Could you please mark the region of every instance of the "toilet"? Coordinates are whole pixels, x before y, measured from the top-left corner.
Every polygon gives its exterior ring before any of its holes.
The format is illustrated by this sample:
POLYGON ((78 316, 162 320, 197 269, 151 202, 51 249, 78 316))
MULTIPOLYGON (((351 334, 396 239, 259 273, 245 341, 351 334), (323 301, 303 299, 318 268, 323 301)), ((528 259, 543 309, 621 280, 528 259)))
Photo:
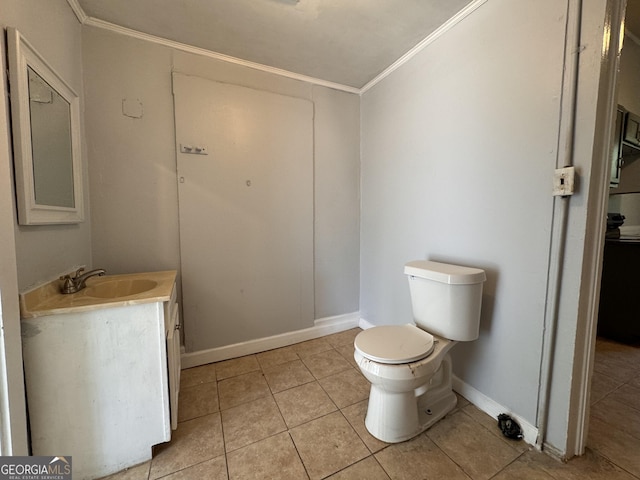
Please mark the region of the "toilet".
POLYGON ((404 271, 408 278, 414 320, 416 324, 376 326, 360 332, 354 340, 354 358, 363 374, 371 384, 369 400, 365 423, 367 430, 375 437, 385 442, 394 443, 405 441, 423 432, 453 409, 458 401, 452 389, 452 366, 449 351, 458 341, 472 341, 478 338, 483 283, 486 279, 485 270, 424 260, 417 260, 406 263, 404 271))

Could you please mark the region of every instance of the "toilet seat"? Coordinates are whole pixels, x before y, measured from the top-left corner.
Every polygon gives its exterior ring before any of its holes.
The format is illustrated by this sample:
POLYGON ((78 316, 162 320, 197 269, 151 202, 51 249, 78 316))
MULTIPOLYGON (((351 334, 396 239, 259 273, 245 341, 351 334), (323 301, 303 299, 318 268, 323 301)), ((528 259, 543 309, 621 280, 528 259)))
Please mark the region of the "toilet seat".
POLYGON ((370 328, 358 334, 354 342, 355 349, 364 357, 374 362, 385 364, 402 364, 411 363, 427 357, 434 351, 434 339, 431 334, 411 324, 400 325, 382 326, 370 328))

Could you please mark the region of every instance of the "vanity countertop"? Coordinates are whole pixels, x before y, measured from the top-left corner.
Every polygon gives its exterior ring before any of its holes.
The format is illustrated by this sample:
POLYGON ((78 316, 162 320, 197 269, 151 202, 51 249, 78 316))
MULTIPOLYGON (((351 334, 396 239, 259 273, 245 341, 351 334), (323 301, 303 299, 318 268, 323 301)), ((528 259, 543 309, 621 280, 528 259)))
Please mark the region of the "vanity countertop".
POLYGON ((167 301, 171 299, 177 273, 175 270, 116 275, 95 276, 88 279, 85 288, 77 293, 69 294, 60 293, 61 280, 55 280, 20 294, 20 304, 21 318, 25 319, 57 314, 71 313, 95 310, 97 309, 167 301), (97 287, 115 281, 124 283, 144 281, 155 282, 156 285, 142 292, 124 296, 101 298, 91 294, 97 287))

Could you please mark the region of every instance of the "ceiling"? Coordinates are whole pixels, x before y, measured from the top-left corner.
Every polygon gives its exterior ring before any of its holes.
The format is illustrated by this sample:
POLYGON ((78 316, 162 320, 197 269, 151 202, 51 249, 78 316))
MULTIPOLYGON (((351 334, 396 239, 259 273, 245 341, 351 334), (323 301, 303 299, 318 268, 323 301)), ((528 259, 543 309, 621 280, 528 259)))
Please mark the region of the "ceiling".
POLYGON ((328 82, 358 89, 363 87, 397 60, 469 4, 473 0, 108 0, 68 0, 71 5, 81 9, 87 17, 172 41, 224 55, 328 82))

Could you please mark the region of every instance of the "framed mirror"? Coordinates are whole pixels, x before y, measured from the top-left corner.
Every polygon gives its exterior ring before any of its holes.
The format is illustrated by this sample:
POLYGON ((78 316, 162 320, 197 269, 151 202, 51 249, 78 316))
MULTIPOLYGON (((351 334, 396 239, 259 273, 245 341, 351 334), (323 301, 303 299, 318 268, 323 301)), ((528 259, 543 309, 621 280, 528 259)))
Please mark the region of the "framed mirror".
POLYGON ((84 220, 79 112, 79 97, 15 28, 8 27, 7 32, 14 159, 19 224, 26 225, 79 223, 84 220))

